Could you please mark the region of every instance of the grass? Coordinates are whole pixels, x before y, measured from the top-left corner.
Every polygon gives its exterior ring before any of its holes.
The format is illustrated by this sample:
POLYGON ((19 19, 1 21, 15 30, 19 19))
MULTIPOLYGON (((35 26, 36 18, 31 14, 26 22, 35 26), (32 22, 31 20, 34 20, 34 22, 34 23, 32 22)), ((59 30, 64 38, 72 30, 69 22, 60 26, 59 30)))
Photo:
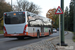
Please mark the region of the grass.
POLYGON ((75 42, 75 34, 73 37, 73 41, 75 42))
POLYGON ((72 40, 75 42, 75 39, 72 40))
POLYGON ((75 42, 75 34, 73 37, 73 41, 75 42))
POLYGON ((0 34, 4 34, 3 30, 0 30, 0 34))
POLYGON ((73 34, 73 40, 75 43, 75 33, 73 31, 74 36, 73 34))

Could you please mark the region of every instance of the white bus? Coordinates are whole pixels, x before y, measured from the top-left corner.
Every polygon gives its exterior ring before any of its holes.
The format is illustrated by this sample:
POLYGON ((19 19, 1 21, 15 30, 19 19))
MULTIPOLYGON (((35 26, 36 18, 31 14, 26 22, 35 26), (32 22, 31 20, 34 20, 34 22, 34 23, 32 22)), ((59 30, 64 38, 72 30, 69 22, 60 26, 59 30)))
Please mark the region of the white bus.
POLYGON ((51 33, 51 29, 52 25, 51 22, 52 20, 45 17, 42 17, 33 13, 26 11, 21 11, 19 12, 5 12, 4 15, 3 20, 4 18, 4 36, 7 37, 15 37, 19 39, 24 39, 24 37, 38 37, 39 39, 40 36, 44 36, 52 34, 51 33))

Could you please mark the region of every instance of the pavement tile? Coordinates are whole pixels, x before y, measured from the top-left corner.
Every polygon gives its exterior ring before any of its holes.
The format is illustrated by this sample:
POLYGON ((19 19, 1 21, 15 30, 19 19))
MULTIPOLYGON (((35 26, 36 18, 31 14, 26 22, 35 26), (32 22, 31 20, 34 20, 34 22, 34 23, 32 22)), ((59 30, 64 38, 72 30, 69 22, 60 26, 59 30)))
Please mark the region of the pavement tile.
POLYGON ((53 44, 49 41, 39 41, 41 42, 33 43, 28 45, 22 46, 15 48, 9 49, 12 50, 56 50, 56 47, 53 45, 55 44, 53 44))
POLYGON ((57 46, 57 45, 55 44, 59 43, 59 38, 55 39, 51 41, 54 45, 56 45, 56 46, 58 49, 59 50, 75 50, 75 42, 73 42, 72 37, 73 37, 73 33, 72 32, 68 32, 69 34, 65 36, 65 43, 69 45, 67 46, 57 46))
MULTIPOLYGON (((56 43, 60 42, 59 41, 59 39, 55 39, 58 37, 53 37, 55 38, 44 40, 43 40, 39 42, 34 43, 27 45, 14 48, 8 49, 11 50, 58 50, 56 47, 56 43), (54 40, 53 41, 53 39, 54 39, 54 40), (51 40, 52 40, 52 41, 51 42, 51 40)), ((62 48, 61 50, 63 50, 62 48)))

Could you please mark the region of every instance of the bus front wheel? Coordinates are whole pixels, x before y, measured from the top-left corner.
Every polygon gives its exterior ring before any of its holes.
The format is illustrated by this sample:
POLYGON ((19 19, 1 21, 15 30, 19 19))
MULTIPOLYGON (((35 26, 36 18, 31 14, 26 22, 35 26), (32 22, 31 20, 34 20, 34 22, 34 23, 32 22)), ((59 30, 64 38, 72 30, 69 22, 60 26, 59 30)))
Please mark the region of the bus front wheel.
POLYGON ((50 35, 50 29, 49 31, 49 37, 50 35))
POLYGON ((40 36, 40 33, 38 29, 37 31, 37 38, 41 37, 40 36))

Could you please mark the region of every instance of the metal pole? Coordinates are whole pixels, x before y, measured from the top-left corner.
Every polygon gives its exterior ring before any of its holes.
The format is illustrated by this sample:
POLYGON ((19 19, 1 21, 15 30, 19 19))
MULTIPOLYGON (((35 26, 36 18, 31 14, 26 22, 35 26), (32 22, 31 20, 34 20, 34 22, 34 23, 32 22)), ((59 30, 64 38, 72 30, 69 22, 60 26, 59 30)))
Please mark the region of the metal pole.
MULTIPOLYGON (((61 14, 61 23, 60 21, 61 25, 61 46, 67 46, 67 44, 65 44, 64 39, 64 14, 61 14)), ((61 8, 64 13, 64 0, 61 0, 61 8)))
MULTIPOLYGON (((74 22, 74 28, 73 26, 74 30, 74 34, 75 32, 75 13, 74 16, 73 21, 74 19, 73 24, 74 22)), ((75 12, 75 0, 74 1, 74 14, 75 12)))
POLYGON ((61 47, 61 29, 60 20, 61 22, 60 17, 60 13, 59 15, 59 44, 61 47))
POLYGON ((11 11, 12 9, 12 0, 11 1, 11 11))
MULTIPOLYGON (((64 14, 61 14, 61 43, 64 43, 64 14)), ((64 13, 64 0, 61 0, 61 8, 64 13)))
POLYGON ((68 30, 68 11, 67 13, 67 32, 68 30))

